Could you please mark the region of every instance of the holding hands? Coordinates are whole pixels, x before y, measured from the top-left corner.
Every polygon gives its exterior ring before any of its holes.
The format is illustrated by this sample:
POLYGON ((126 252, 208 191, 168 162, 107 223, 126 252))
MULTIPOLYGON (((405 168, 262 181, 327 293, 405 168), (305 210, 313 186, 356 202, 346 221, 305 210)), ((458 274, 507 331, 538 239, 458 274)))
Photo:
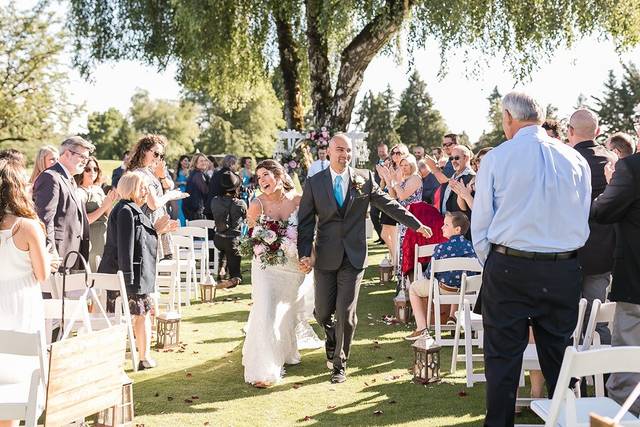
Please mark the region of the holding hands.
POLYGON ((312 262, 310 257, 301 257, 299 261, 299 267, 300 271, 306 274, 310 272, 312 268, 313 267, 312 262))

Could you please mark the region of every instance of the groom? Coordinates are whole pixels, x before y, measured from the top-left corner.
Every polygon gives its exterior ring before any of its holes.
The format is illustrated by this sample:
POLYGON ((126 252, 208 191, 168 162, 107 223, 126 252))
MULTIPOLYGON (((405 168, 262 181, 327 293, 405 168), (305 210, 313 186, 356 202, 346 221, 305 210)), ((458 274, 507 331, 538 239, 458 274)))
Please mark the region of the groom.
POLYGON ((332 371, 331 383, 343 383, 346 379, 346 364, 357 321, 356 308, 360 284, 367 261, 367 254, 365 218, 370 203, 399 222, 429 237, 432 232, 379 188, 370 171, 358 170, 348 167, 352 154, 352 142, 345 134, 337 134, 330 140, 328 152, 330 167, 306 180, 298 215, 298 249, 301 270, 306 273, 314 266, 315 294, 315 317, 326 333, 326 355, 332 371), (315 264, 311 259, 314 243, 316 255, 315 264))

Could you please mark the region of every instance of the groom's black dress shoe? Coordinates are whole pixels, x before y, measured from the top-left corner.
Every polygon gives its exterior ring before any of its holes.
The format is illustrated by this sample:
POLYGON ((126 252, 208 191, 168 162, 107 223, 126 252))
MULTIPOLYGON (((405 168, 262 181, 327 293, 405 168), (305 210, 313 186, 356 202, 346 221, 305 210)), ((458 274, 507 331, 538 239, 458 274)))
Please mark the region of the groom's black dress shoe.
POLYGON ((330 382, 334 384, 346 382, 346 372, 344 368, 334 368, 330 381, 330 382))

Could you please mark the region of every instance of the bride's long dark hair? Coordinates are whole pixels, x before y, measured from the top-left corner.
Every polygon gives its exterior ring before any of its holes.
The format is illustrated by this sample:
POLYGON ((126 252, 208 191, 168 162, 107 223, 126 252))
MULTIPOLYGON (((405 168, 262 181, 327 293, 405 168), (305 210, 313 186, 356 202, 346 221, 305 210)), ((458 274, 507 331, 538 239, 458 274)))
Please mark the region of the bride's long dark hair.
POLYGON ((289 179, 287 179, 287 175, 285 171, 283 166, 278 162, 272 159, 268 159, 260 162, 255 169, 256 173, 260 169, 264 169, 268 170, 273 173, 274 177, 282 182, 283 188, 285 192, 292 191, 294 187, 289 179))

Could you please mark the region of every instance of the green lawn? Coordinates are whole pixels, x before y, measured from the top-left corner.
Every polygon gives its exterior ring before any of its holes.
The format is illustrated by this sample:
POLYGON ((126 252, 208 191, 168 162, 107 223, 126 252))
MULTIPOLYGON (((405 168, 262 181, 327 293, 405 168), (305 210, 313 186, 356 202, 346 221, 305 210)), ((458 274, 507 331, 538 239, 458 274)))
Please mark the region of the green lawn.
MULTIPOLYGON (((367 271, 361 290, 358 308, 358 328, 349 363, 347 383, 331 385, 322 349, 303 352, 302 364, 287 368, 286 378, 281 384, 266 390, 256 389, 244 383, 241 356, 243 337, 242 328, 246 321, 251 303, 250 285, 243 285, 230 292, 218 292, 218 302, 207 304, 195 304, 183 310, 181 337, 184 347, 170 352, 153 352, 160 367, 152 370, 129 374, 134 380, 136 423, 148 426, 251 426, 274 425, 393 425, 474 426, 482 424, 484 409, 484 384, 477 384, 469 390, 464 385, 463 363, 455 374, 448 374, 451 350, 443 349, 444 378, 440 384, 425 386, 412 383, 409 371, 412 361, 412 350, 403 337, 410 332, 410 326, 384 324, 382 317, 393 313, 393 285, 379 285, 377 278, 377 268, 371 266, 367 271)), ((372 246, 370 263, 375 266, 379 263, 383 255, 381 246, 372 246)), ((530 414, 517 418, 518 423, 537 422, 535 416, 530 414)), ((245 264, 247 281, 249 264, 245 264)))

